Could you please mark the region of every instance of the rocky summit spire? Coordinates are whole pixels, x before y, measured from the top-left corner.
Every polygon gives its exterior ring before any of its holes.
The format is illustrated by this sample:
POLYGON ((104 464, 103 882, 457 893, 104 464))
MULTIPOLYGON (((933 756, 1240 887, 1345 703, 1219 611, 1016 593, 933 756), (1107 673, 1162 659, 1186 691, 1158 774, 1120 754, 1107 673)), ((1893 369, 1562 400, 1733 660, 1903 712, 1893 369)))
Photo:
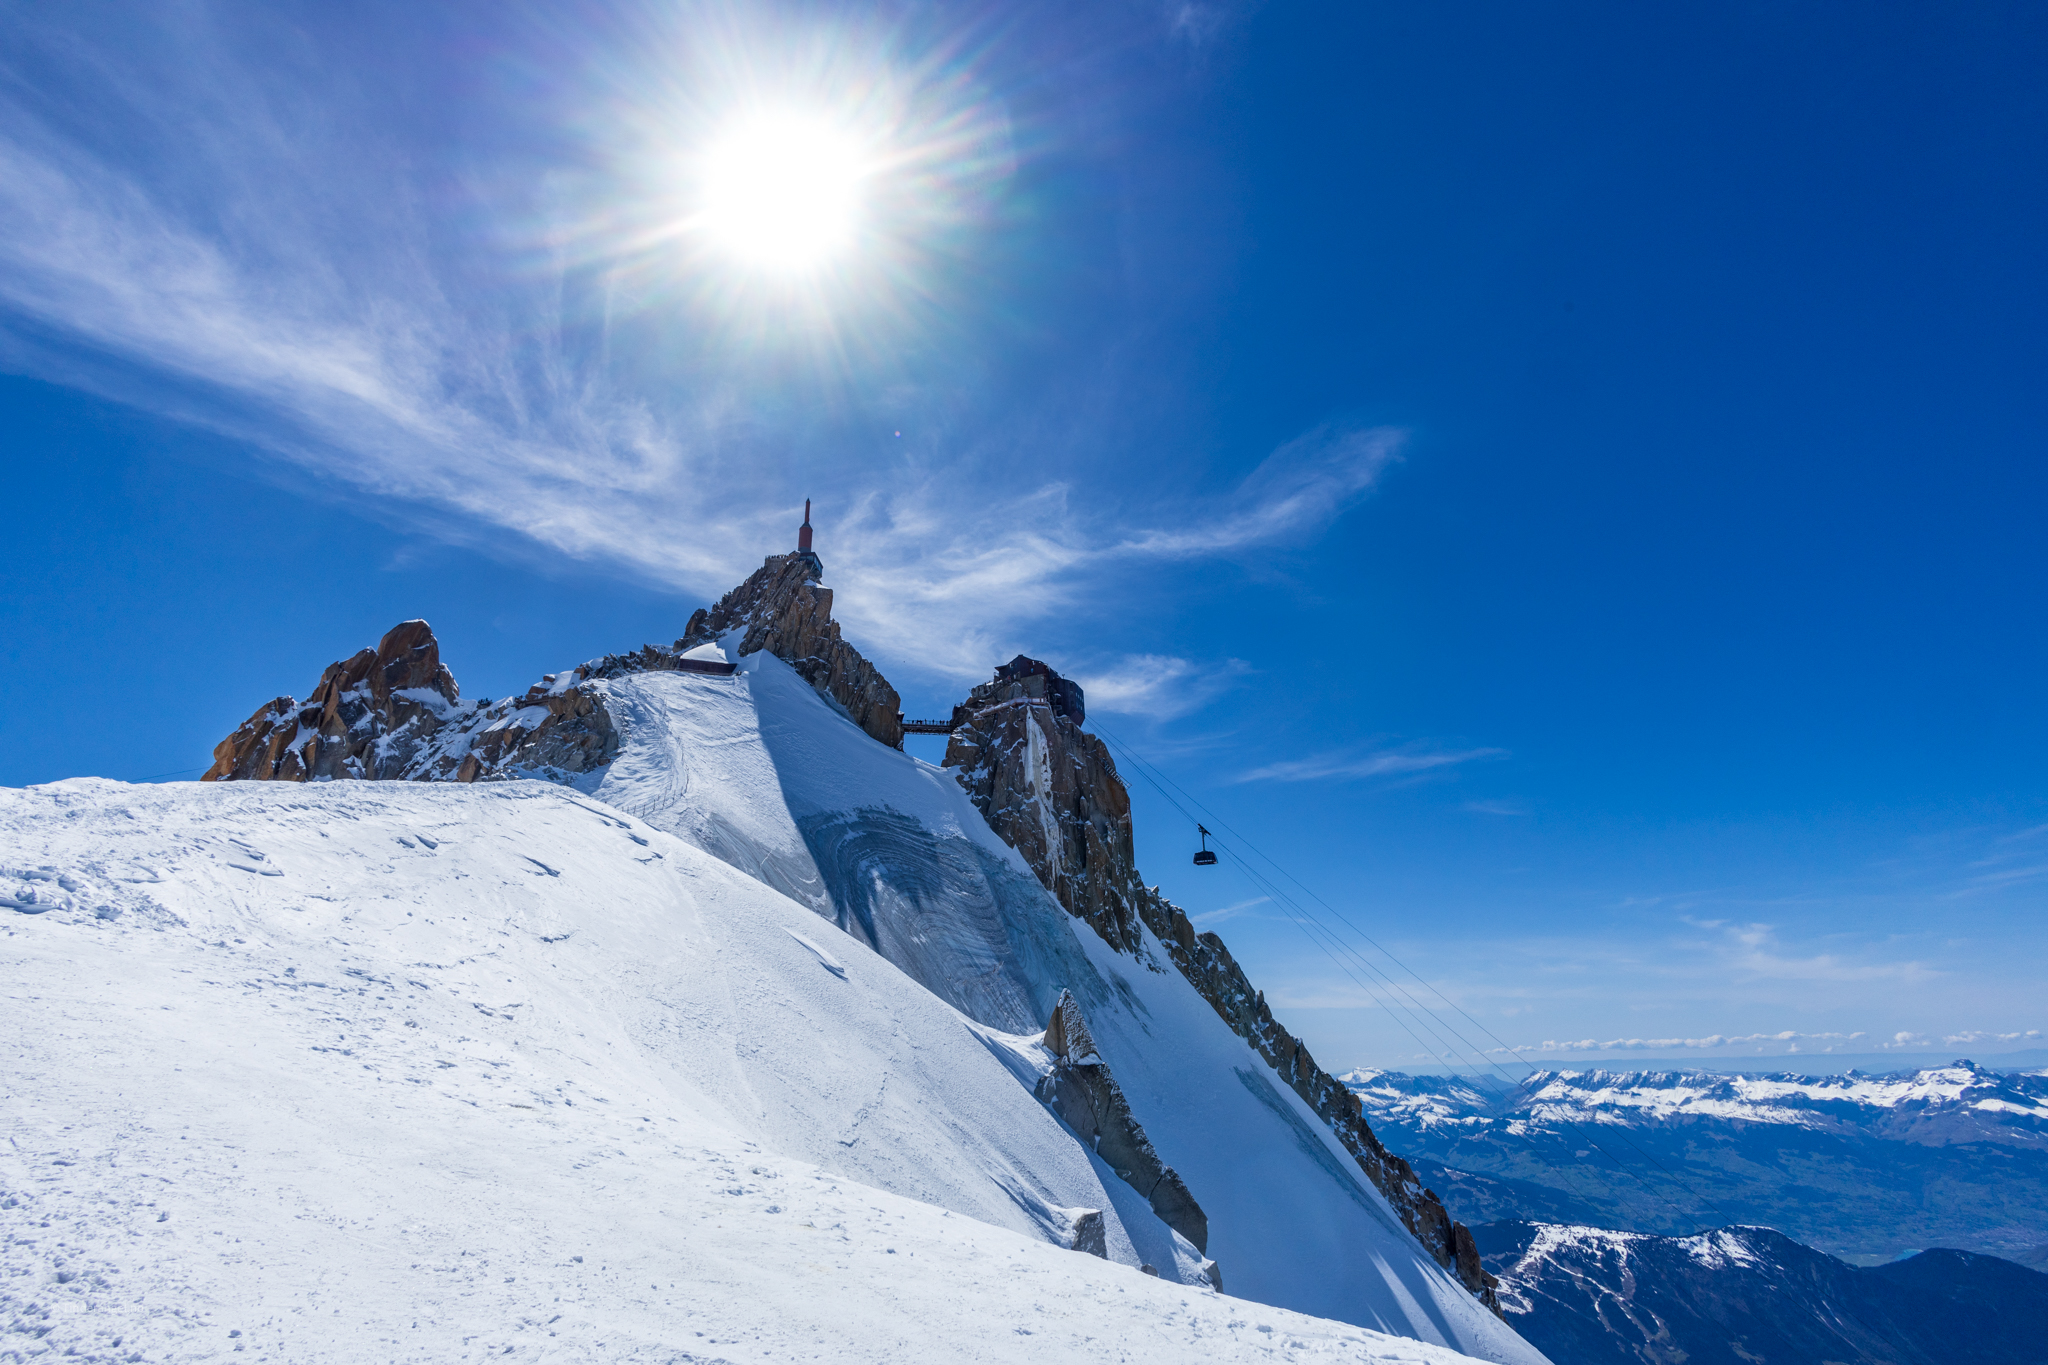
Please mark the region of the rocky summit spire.
POLYGON ((798 533, 798 542, 795 558, 807 567, 812 580, 823 580, 824 568, 820 559, 813 551, 813 529, 810 522, 811 501, 806 498, 804 519, 798 533))
POLYGON ((376 646, 330 665, 303 707, 290 695, 268 702, 214 749, 215 762, 201 780, 276 779, 301 781, 334 778, 394 778, 406 773, 442 723, 465 711, 454 676, 440 661, 438 642, 426 620, 410 620, 393 627, 376 646))
POLYGON ((743 656, 763 649, 785 661, 872 737, 892 747, 900 747, 903 733, 899 694, 872 664, 842 637, 839 624, 832 618, 833 591, 816 581, 823 573, 815 555, 805 549, 767 558, 760 569, 710 607, 693 614, 677 646, 678 650, 737 634, 736 653, 743 656))
POLYGON ((678 641, 600 658, 542 679, 522 694, 492 702, 463 700, 426 621, 398 624, 377 646, 330 665, 305 705, 288 695, 266 703, 216 747, 205 781, 362 779, 474 781, 519 778, 569 780, 612 763, 624 741, 597 681, 629 673, 667 671, 730 675, 735 665, 721 650, 704 650, 729 636, 730 653, 742 657, 763 650, 780 658, 876 741, 900 749, 903 731, 899 695, 875 666, 842 638, 818 557, 811 551, 808 504, 797 551, 768 557, 762 567, 709 608, 695 612, 678 641))

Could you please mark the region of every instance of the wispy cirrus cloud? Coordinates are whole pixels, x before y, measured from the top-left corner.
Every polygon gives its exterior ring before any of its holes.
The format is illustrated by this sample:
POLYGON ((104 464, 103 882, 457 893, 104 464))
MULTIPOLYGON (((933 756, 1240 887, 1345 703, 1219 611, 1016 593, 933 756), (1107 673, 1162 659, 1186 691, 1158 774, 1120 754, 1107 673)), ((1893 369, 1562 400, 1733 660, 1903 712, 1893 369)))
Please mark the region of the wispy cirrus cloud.
POLYGON ((1451 750, 1411 745, 1397 748, 1339 750, 1300 759, 1279 761, 1250 770, 1235 778, 1238 783, 1336 781, 1405 776, 1444 769, 1467 763, 1508 757, 1508 751, 1493 746, 1451 750))
POLYGON ((1461 809, 1473 813, 1515 817, 1525 816, 1530 813, 1526 807, 1518 803, 1495 800, 1474 800, 1463 803, 1461 809))
POLYGON ((1250 664, 1243 660, 1197 661, 1178 656, 1131 655, 1096 671, 1076 670, 1076 678, 1083 685, 1089 711, 1127 714, 1156 720, 1173 719, 1199 709, 1217 695, 1237 685, 1253 671, 1250 664))
MULTIPOLYGON (((969 431, 943 446, 850 460, 833 447, 845 436, 801 414, 879 388, 941 429, 960 422, 968 361, 914 381, 877 358, 911 326, 912 303, 855 300, 867 314, 812 310, 775 349, 758 336, 761 307, 725 308, 681 273, 659 274, 646 223, 590 198, 602 176, 583 165, 436 166, 344 81, 309 78, 303 35, 201 4, 157 13, 148 43, 97 47, 52 12, 17 33, 44 70, 78 69, 73 88, 23 76, 0 88, 0 347, 6 365, 224 431, 269 457, 286 481, 318 484, 454 538, 588 560, 699 597, 715 596, 789 541, 801 496, 821 499, 820 543, 848 632, 879 658, 954 679, 979 676, 1047 622, 1097 600, 1105 573, 1242 555, 1315 537, 1372 490, 1402 448, 1397 430, 1323 425, 1277 447, 1246 477, 1155 499, 1144 513, 1041 475, 1021 436, 969 431), (771 377, 816 361, 818 402, 766 388, 771 377)), ((899 35, 850 29, 849 47, 873 47, 872 82, 928 126, 965 130, 947 156, 998 179, 1015 161, 1001 115, 1002 101, 957 68, 901 61, 899 35)), ((1181 714, 1229 683, 1239 665, 1141 655, 1097 669, 1090 691, 1104 708, 1181 714)), ((659 102, 676 82, 650 65, 648 108, 587 116, 614 137, 680 125, 659 102)))
POLYGON ((1727 970, 1747 977, 1786 981, 1829 982, 1863 982, 1880 981, 1921 982, 1940 974, 1919 959, 1877 960, 1827 952, 1811 953, 1789 952, 1782 946, 1776 926, 1760 923, 1730 923, 1718 921, 1688 921, 1713 932, 1715 937, 1701 946, 1715 953, 1727 970))
POLYGON ((2048 878, 2048 825, 2038 825, 2009 833, 1994 840, 1984 854, 1967 865, 1962 882, 1950 895, 1957 899, 1998 891, 2048 878))
POLYGON ((1349 429, 1324 424, 1275 449, 1236 489, 1189 524, 1140 532, 1117 544, 1115 552, 1173 559, 1210 557, 1322 530, 1337 513, 1373 487, 1399 456, 1406 433, 1392 428, 1349 429))
POLYGON ((1189 915, 1191 922, 1205 928, 1236 918, 1271 902, 1270 898, 1262 896, 1216 909, 1189 915))

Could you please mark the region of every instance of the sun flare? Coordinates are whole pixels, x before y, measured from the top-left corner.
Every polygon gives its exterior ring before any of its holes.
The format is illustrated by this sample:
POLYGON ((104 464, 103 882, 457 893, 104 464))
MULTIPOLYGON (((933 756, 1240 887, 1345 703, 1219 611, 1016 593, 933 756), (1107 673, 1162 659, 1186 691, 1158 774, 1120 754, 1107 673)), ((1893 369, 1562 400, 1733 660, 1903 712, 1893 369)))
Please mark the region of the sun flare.
POLYGON ((796 272, 811 268, 847 250, 859 228, 862 184, 869 171, 860 141, 826 119, 793 113, 755 115, 714 140, 703 162, 704 223, 722 250, 757 267, 780 272, 796 272))

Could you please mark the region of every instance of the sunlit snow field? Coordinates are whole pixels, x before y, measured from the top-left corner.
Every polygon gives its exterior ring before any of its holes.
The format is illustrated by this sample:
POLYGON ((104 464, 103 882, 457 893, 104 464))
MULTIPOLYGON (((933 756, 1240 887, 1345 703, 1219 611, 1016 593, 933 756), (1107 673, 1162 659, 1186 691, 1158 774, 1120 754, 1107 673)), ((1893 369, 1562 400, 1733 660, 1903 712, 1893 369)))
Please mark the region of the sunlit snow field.
POLYGON ((1047 1243, 1037 1225, 1081 1205, 1115 1211, 1120 1196, 997 1056, 1030 1040, 991 1036, 807 910, 685 843, 579 793, 542 784, 137 786, 81 780, 0 793, 0 854, 14 901, 3 923, 6 1088, 0 1350, 18 1359, 379 1361, 532 1360, 1464 1360, 1455 1352, 1172 1283, 1047 1243))

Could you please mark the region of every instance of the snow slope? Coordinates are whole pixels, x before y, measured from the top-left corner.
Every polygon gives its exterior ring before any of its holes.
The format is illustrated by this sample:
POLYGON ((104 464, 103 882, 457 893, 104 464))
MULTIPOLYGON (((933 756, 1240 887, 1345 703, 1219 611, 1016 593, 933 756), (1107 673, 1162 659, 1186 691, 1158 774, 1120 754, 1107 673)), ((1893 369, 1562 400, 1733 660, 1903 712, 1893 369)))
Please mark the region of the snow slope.
POLYGON ((732 678, 653 671, 593 682, 625 736, 619 758, 582 788, 800 898, 992 1033, 1038 1035, 1062 987, 1072 989, 1111 1068, 1161 1157, 1181 1174, 1208 1217, 1209 1246, 1230 1293, 1433 1342, 1493 1361, 1533 1362, 1542 1359, 1427 1256, 1323 1123, 1152 946, 1153 964, 1119 955, 1058 906, 1017 855, 995 836, 949 773, 874 743, 783 662, 762 651, 743 659, 732 678))
POLYGON ((365 783, 136 786, 81 780, 0 794, 0 1055, 5 1055, 5 1144, 0 1144, 0 1358, 162 1362, 246 1358, 286 1361, 1143 1360, 1387 1360, 1449 1365, 1453 1352, 1163 1281, 1044 1241, 1072 1208, 1108 1209, 1114 1253, 1132 1257, 1163 1231, 1116 1212, 1115 1181, 1013 1076, 1031 1044, 978 1026, 801 906, 675 837, 561 786, 365 783))

